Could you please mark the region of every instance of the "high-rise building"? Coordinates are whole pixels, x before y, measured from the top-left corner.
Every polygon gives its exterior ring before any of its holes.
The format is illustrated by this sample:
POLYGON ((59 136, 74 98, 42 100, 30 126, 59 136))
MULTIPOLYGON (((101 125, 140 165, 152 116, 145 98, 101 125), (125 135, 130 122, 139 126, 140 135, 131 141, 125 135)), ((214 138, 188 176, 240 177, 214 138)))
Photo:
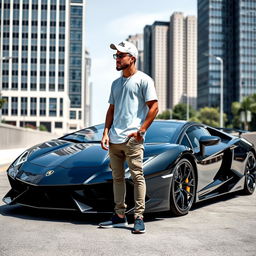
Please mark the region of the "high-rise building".
POLYGON ((151 73, 153 78, 155 82, 156 91, 158 96, 159 113, 167 109, 167 99, 168 77, 168 40, 169 22, 155 21, 152 26, 152 56, 151 54, 152 60, 151 73))
POLYGON ((167 109, 167 99, 168 77, 168 40, 169 26, 169 22, 156 21, 151 25, 146 25, 144 28, 144 66, 143 71, 152 77, 155 83, 156 90, 158 97, 159 113, 167 109))
POLYGON ((150 76, 152 76, 152 39, 152 27, 151 25, 147 25, 144 27, 143 36, 144 40, 143 41, 143 57, 144 55, 143 64, 143 71, 146 73, 150 76))
POLYGON ((136 66, 138 69, 139 70, 143 71, 143 34, 137 34, 133 35, 129 35, 129 36, 126 40, 132 43, 137 47, 138 51, 138 57, 136 61, 136 66))
POLYGON ((144 26, 144 71, 151 76, 155 81, 156 90, 159 98, 160 113, 165 110, 172 108, 179 103, 188 103, 196 109, 197 85, 197 22, 196 17, 192 16, 185 17, 183 13, 177 12, 171 16, 170 22, 155 21, 150 27, 150 25, 144 26), (188 95, 188 100, 186 95, 188 95))
POLYGON ((86 7, 85 0, 1 0, 0 9, 1 16, 0 39, 1 84, 0 87, 2 95, 6 102, 2 110, 2 119, 6 122, 21 127, 28 126, 36 127, 45 126, 50 132, 61 133, 67 132, 70 130, 82 128, 85 124, 85 118, 84 114, 86 102, 85 95, 87 84, 86 73, 88 62, 85 57, 86 53, 85 44, 85 15, 86 7))
POLYGON ((169 108, 173 108, 176 105, 180 103, 187 103, 195 108, 196 108, 197 88, 197 21, 195 16, 190 16, 184 17, 183 13, 179 12, 176 12, 171 16, 169 28, 170 33, 169 42, 169 81, 168 100, 168 104, 169 108))
POLYGON ((241 101, 244 97, 256 92, 256 0, 198 0, 198 107, 210 106, 215 107, 220 107, 220 97, 221 61, 223 61, 223 76, 224 112, 228 114, 229 119, 231 119, 231 106, 233 101, 241 101), (219 61, 216 57, 220 57, 219 61))

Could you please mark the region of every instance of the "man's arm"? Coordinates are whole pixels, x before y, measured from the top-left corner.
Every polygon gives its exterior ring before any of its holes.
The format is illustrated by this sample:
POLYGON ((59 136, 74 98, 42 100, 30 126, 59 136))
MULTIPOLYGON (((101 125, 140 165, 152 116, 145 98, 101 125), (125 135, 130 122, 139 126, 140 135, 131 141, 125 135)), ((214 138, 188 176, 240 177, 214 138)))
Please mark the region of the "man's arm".
POLYGON ((112 104, 110 104, 106 115, 105 126, 102 139, 101 141, 101 145, 102 149, 107 150, 108 150, 109 144, 109 138, 108 134, 110 129, 113 122, 114 112, 114 105, 112 104))
POLYGON ((147 105, 149 109, 148 113, 145 120, 140 129, 138 132, 135 132, 129 135, 129 137, 136 137, 134 138, 138 141, 142 140, 142 136, 140 136, 139 132, 146 132, 147 128, 148 129, 155 118, 158 112, 158 101, 156 100, 152 100, 154 101, 150 101, 146 102, 147 105))

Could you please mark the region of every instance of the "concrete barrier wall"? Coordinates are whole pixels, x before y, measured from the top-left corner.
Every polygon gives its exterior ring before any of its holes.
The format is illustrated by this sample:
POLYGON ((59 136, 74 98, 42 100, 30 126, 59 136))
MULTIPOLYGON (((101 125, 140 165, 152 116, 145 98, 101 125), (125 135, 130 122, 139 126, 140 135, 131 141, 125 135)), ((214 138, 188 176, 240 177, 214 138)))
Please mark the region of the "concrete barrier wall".
POLYGON ((39 131, 25 128, 20 128, 13 126, 4 124, 0 124, 0 150, 10 149, 21 148, 27 148, 42 142, 50 140, 56 138, 60 137, 60 135, 52 134, 53 133, 39 131))

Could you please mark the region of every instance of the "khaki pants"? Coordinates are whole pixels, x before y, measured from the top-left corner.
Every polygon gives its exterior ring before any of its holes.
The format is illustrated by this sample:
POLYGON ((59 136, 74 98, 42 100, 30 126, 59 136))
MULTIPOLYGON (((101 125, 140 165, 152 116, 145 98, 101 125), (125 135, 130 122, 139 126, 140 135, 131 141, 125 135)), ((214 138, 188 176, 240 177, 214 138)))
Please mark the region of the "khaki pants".
POLYGON ((143 155, 144 151, 143 140, 139 142, 133 137, 126 142, 121 144, 114 144, 110 143, 109 151, 110 159, 110 165, 112 170, 113 182, 113 187, 115 207, 115 212, 118 214, 125 214, 126 209, 127 205, 125 203, 126 190, 124 162, 127 161, 130 171, 132 179, 134 183, 134 194, 135 208, 134 213, 135 217, 142 217, 145 209, 145 198, 146 188, 145 181, 142 168, 143 164, 143 155))

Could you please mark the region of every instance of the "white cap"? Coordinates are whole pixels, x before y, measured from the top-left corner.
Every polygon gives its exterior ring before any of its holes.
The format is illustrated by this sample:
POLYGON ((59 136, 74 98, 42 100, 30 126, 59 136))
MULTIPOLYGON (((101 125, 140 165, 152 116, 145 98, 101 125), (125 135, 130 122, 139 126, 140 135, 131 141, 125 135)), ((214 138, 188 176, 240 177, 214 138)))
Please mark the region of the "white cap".
POLYGON ((111 44, 110 47, 112 49, 117 50, 123 53, 128 53, 134 57, 137 58, 138 56, 138 51, 135 45, 130 42, 126 41, 123 41, 117 45, 115 44, 111 44))

